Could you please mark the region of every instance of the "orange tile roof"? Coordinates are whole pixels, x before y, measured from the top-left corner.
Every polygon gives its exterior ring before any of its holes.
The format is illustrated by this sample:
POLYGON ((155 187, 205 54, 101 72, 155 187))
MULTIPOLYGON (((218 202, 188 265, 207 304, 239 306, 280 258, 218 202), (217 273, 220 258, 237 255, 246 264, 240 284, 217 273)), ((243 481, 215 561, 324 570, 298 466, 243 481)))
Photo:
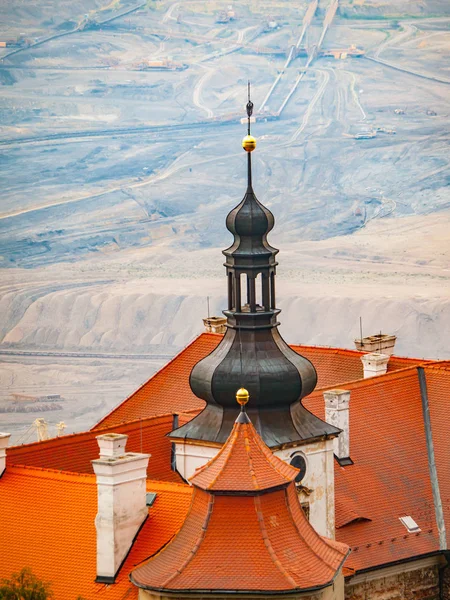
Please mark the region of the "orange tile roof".
POLYGON ((184 412, 194 409, 200 410, 205 406, 205 402, 194 395, 189 386, 189 377, 192 367, 200 360, 214 350, 223 336, 216 334, 202 334, 191 343, 156 373, 134 393, 126 399, 101 420, 93 429, 107 427, 133 420, 161 414, 184 412))
MULTIPOLYGON (((12 465, 16 464, 55 469, 77 473, 93 473, 91 461, 98 457, 99 453, 96 435, 109 432, 128 434, 127 451, 151 453, 148 469, 148 477, 154 479, 177 482, 181 481, 179 475, 171 469, 171 452, 172 444, 166 436, 173 428, 173 418, 171 414, 153 417, 98 430, 78 433, 48 440, 9 448, 7 455, 7 464, 12 465)), ((178 419, 180 424, 187 422, 193 415, 181 414, 178 419)))
MULTIPOLYGON (((366 568, 439 550, 438 532, 435 521, 433 499, 428 468, 428 461, 420 391, 416 366, 382 376, 345 384, 344 388, 350 390, 350 455, 354 462, 351 466, 341 467, 335 463, 335 492, 338 503, 337 515, 339 527, 336 532, 337 539, 350 545, 353 551, 347 564, 356 569, 366 568), (419 525, 422 531, 418 534, 410 534, 398 518, 409 514, 419 525), (353 511, 360 519, 348 519, 348 511, 353 511), (346 507, 346 515, 339 510, 339 505, 346 507)), ((305 406, 320 417, 324 417, 324 404, 322 392, 316 392, 304 400, 305 406)))
POLYGON ((81 475, 31 467, 7 467, 0 481, 0 538, 3 542, 0 564, 0 578, 9 578, 13 572, 18 572, 25 566, 30 566, 37 577, 52 584, 55 600, 75 600, 80 596, 87 599, 99 597, 108 600, 137 600, 137 591, 127 578, 131 569, 167 543, 178 530, 183 522, 190 503, 191 489, 185 485, 147 481, 147 490, 158 493, 156 499, 149 511, 149 516, 120 572, 115 585, 108 586, 95 583, 96 571, 96 543, 95 518, 97 511, 97 493, 95 475, 81 475))
POLYGON ((298 591, 327 586, 332 582, 348 553, 348 546, 321 537, 310 525, 301 508, 293 481, 298 471, 274 456, 258 435, 252 424, 244 420, 241 413, 227 441, 217 456, 190 478, 194 489, 190 509, 182 528, 170 544, 149 561, 132 572, 130 579, 140 587, 168 592, 183 591, 244 591, 251 592, 298 591), (230 515, 234 524, 230 528, 230 515))
MULTIPOLYGON (((429 476, 420 394, 415 367, 405 368, 405 364, 418 364, 416 360, 391 358, 390 364, 404 369, 376 378, 342 383, 346 378, 351 379, 353 366, 360 363, 359 352, 324 348, 293 347, 318 365, 319 380, 328 381, 327 388, 338 385, 351 391, 350 414, 352 467, 339 467, 336 463, 337 539, 350 544, 354 550, 346 567, 361 569, 438 550, 439 543, 429 476), (417 534, 409 534, 397 518, 406 514, 413 516, 422 530, 417 534), (340 360, 342 365, 340 372, 336 366, 340 360)), ((138 421, 121 423, 129 412, 142 415, 165 408, 171 411, 173 402, 198 410, 200 401, 189 392, 188 377, 193 364, 216 346, 222 336, 204 334, 103 421, 104 428, 28 445, 8 449, 7 470, 0 481, 0 510, 6 505, 12 520, 0 519, 0 540, 5 532, 11 540, 17 522, 26 513, 23 529, 16 529, 22 548, 17 543, 3 570, 0 559, 0 576, 8 576, 28 562, 46 580, 44 559, 52 561, 52 555, 38 533, 34 538, 37 514, 43 514, 46 496, 62 482, 62 490, 73 489, 75 502, 79 497, 87 520, 95 517, 96 508, 91 505, 96 492, 88 483, 91 471, 91 460, 99 455, 95 435, 111 431, 130 434, 127 450, 138 451, 142 450, 152 454, 149 465, 149 477, 160 480, 181 481, 170 468, 171 443, 165 436, 172 428, 172 414, 149 417, 138 421), (29 481, 32 495, 24 494, 28 502, 21 502, 24 477, 29 481), (78 472, 86 475, 55 474, 46 469, 78 472), (8 477, 15 473, 15 487, 5 487, 8 477), (47 548, 41 561, 36 559, 37 548, 47 548), (33 465, 42 469, 11 467, 18 464, 33 465), (28 547, 29 539, 37 540, 36 547, 28 547), (19 499, 13 511, 15 493, 19 499), (43 479, 42 491, 36 482, 43 479), (34 502, 33 511, 28 506, 34 502), (6 489, 7 497, 1 495, 6 489)), ((450 532, 450 481, 448 469, 450 462, 450 434, 447 416, 450 391, 450 361, 424 363, 428 387, 432 428, 439 482, 447 528, 450 532)), ((140 551, 143 557, 130 568, 160 549, 160 533, 153 540, 148 520, 135 544, 136 549, 144 538, 148 541, 140 551)), ((169 520, 167 526, 173 534, 177 528, 170 522, 171 506, 177 506, 173 492, 161 492, 157 505, 159 513, 169 520)), ((319 417, 324 418, 323 392, 317 391, 303 401, 305 406, 319 417)), ((50 515, 58 514, 68 503, 69 492, 55 493, 55 509, 50 501, 50 515)), ((155 519, 151 524, 164 534, 166 524, 155 519)), ((135 594, 135 589, 124 576, 123 589, 135 594)), ((88 541, 93 530, 83 526, 83 534, 88 541)), ((192 413, 180 415, 180 425, 192 417, 192 413)), ((43 518, 43 526, 51 528, 43 518)), ((183 505, 187 511, 188 498, 183 505)), ((63 519, 62 526, 69 526, 63 519)), ((91 597, 79 591, 82 596, 91 597)))
POLYGON ((234 491, 247 492, 267 489, 279 486, 284 486, 293 481, 299 471, 275 456, 258 435, 253 425, 249 423, 235 423, 228 440, 222 447, 217 455, 205 465, 197 470, 191 478, 190 483, 204 490, 211 491, 234 491))
POLYGON ((450 389, 450 361, 425 367, 425 374, 428 396, 431 431, 434 450, 438 482, 447 537, 447 547, 450 546, 450 437, 449 411, 450 389))
MULTIPOLYGON (((94 428, 109 426, 133 420, 171 412, 183 412, 195 409, 199 410, 204 408, 205 402, 194 395, 189 387, 189 378, 191 370, 196 363, 214 350, 223 338, 220 334, 204 333, 199 336, 136 391, 101 420, 94 428)), ((314 364, 318 374, 318 388, 332 386, 344 381, 356 380, 363 377, 361 357, 364 353, 357 351, 323 347, 292 345, 293 349, 307 358, 314 364)), ((404 358, 392 356, 389 362, 388 372, 425 362, 418 359, 404 358)))

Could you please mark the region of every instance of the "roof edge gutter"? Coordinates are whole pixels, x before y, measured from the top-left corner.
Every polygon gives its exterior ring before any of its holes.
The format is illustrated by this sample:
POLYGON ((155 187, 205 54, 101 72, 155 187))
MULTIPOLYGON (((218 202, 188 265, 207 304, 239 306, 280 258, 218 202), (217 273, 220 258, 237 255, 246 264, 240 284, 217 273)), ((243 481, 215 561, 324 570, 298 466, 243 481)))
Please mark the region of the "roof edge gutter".
POLYGON ((425 373, 424 368, 419 366, 417 368, 420 390, 422 404, 427 450, 429 471, 433 497, 433 501, 435 510, 435 517, 439 535, 439 544, 440 550, 447 550, 447 539, 445 522, 439 485, 431 426, 429 407, 428 393, 425 373))

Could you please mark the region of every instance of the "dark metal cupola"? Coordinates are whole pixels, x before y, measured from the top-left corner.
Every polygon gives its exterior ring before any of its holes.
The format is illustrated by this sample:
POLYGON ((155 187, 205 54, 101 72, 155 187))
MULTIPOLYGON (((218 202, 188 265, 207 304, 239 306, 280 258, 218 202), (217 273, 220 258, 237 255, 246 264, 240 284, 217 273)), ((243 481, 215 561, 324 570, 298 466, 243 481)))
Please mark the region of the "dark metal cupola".
POLYGON ((233 244, 224 251, 228 283, 228 308, 223 312, 227 318, 227 330, 222 341, 214 351, 195 365, 190 375, 190 385, 194 394, 208 403, 205 409, 190 422, 170 434, 170 438, 211 443, 223 443, 228 438, 236 418, 235 390, 245 384, 253 399, 249 414, 258 432, 269 447, 275 448, 308 440, 337 435, 341 431, 322 421, 305 409, 300 400, 313 391, 317 382, 316 372, 310 361, 295 352, 288 346, 279 333, 277 317, 280 312, 276 307, 275 297, 276 255, 278 251, 268 243, 267 236, 274 226, 274 215, 258 201, 252 187, 251 152, 256 148, 256 141, 250 134, 250 119, 254 105, 249 99, 247 106, 248 132, 242 143, 248 158, 248 186, 244 198, 227 216, 226 225, 234 237, 233 244))

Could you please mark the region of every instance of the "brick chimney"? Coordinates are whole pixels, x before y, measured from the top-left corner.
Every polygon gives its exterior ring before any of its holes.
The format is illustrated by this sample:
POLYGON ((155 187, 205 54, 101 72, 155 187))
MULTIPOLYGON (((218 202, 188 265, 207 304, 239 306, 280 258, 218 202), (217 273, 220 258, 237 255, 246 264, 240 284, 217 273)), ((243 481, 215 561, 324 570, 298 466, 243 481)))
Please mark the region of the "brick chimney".
POLYGON ((1 477, 6 467, 6 449, 8 445, 10 436, 12 434, 8 433, 0 432, 0 477, 1 477))
POLYGON ((213 333, 218 333, 223 334, 226 330, 226 325, 227 319, 224 317, 216 317, 214 316, 203 319, 204 324, 206 332, 213 333))
POLYGON ((334 454, 340 462, 344 459, 350 459, 350 442, 349 419, 349 411, 350 391, 339 389, 325 391, 323 394, 325 402, 325 420, 329 423, 342 430, 338 437, 334 438, 333 443, 334 454))
POLYGON ((373 352, 362 356, 361 360, 363 364, 364 374, 364 378, 368 378, 385 374, 387 372, 387 368, 390 357, 389 355, 377 352, 373 352))
POLYGON ((148 515, 148 509, 146 505, 146 482, 147 468, 150 455, 130 452, 125 451, 128 435, 111 433, 96 436, 100 450, 100 458, 93 460, 92 464, 97 479, 98 501, 98 511, 95 522, 97 533, 97 574, 96 583, 114 583, 117 574, 132 545, 134 538, 148 515))

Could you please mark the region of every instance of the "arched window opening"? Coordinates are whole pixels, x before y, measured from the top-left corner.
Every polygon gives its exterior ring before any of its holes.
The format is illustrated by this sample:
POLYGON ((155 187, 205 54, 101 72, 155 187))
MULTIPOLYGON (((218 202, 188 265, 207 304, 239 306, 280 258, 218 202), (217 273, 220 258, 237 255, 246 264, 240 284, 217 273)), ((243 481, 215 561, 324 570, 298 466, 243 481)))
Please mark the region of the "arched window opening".
POLYGON ((303 455, 299 454, 295 454, 291 459, 290 464, 295 468, 299 469, 299 472, 295 478, 295 483, 300 484, 304 478, 306 474, 307 466, 306 460, 303 455))
POLYGON ((273 271, 270 276, 270 294, 271 298, 270 300, 271 304, 271 308, 274 309, 276 308, 275 289, 275 275, 273 271))
POLYGON ((262 307, 263 305, 265 311, 269 311, 270 309, 270 291, 269 287, 270 285, 270 280, 268 275, 266 274, 262 274, 262 280, 261 284, 262 288, 262 307))
POLYGON ((237 312, 241 312, 241 278, 240 274, 236 274, 235 277, 235 311, 237 312))
POLYGON ((258 306, 262 307, 263 305, 263 281, 262 274, 258 273, 256 277, 255 284, 256 295, 255 298, 256 305, 258 308, 258 306))
POLYGON ((255 279, 253 276, 248 278, 249 284, 248 282, 249 296, 248 300, 249 308, 250 312, 255 312, 256 310, 256 302, 255 283, 255 279))
POLYGON ((228 310, 232 311, 235 305, 234 299, 233 280, 233 275, 230 271, 230 273, 228 273, 228 310))

